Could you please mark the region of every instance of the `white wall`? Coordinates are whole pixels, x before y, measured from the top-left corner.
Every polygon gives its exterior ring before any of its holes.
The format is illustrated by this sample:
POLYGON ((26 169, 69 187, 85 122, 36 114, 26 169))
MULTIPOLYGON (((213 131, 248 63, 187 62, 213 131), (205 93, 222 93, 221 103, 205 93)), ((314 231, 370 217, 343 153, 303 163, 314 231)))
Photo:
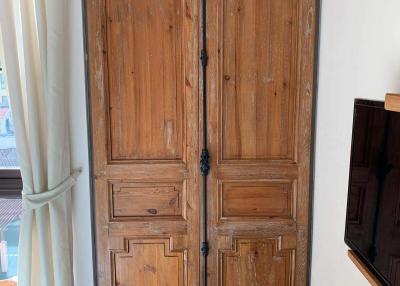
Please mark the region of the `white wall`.
POLYGON ((72 208, 73 216, 74 244, 74 268, 75 286, 88 286, 93 285, 93 277, 91 231, 90 210, 90 200, 89 177, 87 126, 86 119, 85 81, 84 66, 83 37, 82 15, 81 0, 69 0, 70 6, 69 12, 70 18, 69 45, 70 71, 70 96, 71 94, 70 108, 71 120, 70 118, 71 138, 72 166, 75 168, 83 167, 83 172, 73 190, 72 195, 73 204, 72 208))
POLYGON ((397 14, 400 10, 400 0, 322 0, 319 84, 317 111, 316 155, 315 174, 312 275, 312 286, 355 286, 369 285, 348 259, 346 254, 347 248, 343 241, 351 140, 352 118, 354 98, 363 98, 383 100, 386 92, 400 92, 400 18, 397 14))

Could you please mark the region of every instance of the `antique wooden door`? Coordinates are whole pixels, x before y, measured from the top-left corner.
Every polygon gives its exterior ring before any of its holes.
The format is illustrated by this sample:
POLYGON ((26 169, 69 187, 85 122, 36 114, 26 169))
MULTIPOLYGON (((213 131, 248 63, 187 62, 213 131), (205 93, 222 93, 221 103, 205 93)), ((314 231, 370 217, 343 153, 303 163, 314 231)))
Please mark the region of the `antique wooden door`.
POLYGON ((98 285, 150 286, 161 285, 199 285, 199 244, 198 131, 198 2, 194 0, 97 0, 87 2, 88 32, 94 172, 94 181, 98 285))
POLYGON ((208 180, 209 188, 209 239, 210 243, 209 268, 209 285, 232 286, 247 285, 262 286, 307 285, 309 250, 310 169, 312 133, 314 53, 316 17, 316 0, 209 0, 207 6, 207 45, 209 61, 207 68, 208 98, 208 142, 211 166, 208 180))
POLYGON ((316 0, 207 0, 204 22, 201 18, 205 0, 86 0, 93 160, 98 285, 151 286, 205 285, 204 262, 207 258, 207 283, 212 286, 253 286, 307 285, 309 252, 309 186, 312 130, 313 78, 316 13, 316 0), (204 137, 207 144, 210 170, 207 175, 199 170, 204 137), (201 246, 204 241, 209 244, 208 257, 202 256, 201 246), (207 187, 207 201, 202 200, 203 182, 207 187), (205 203, 208 219, 204 220, 202 209, 205 203), (204 34, 208 40, 203 50, 204 34), (204 227, 208 236, 203 240, 204 227), (208 63, 203 62, 208 53, 208 63))

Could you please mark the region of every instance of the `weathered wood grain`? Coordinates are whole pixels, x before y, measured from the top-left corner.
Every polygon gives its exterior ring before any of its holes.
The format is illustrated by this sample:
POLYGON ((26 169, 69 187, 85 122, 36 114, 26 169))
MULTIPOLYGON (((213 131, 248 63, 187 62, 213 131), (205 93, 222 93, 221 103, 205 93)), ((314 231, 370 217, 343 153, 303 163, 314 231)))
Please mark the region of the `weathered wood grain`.
POLYGON ((211 170, 208 180, 209 199, 207 203, 210 250, 208 274, 209 285, 306 285, 309 265, 310 191, 313 104, 314 100, 314 59, 317 18, 317 0, 207 0, 207 47, 209 59, 207 77, 207 110, 202 110, 199 59, 200 0, 141 1, 137 0, 87 0, 90 88, 94 168, 98 285, 201 285, 200 242, 202 223, 200 216, 199 156, 201 137, 201 112, 207 112, 208 144, 211 157, 211 170))
POLYGON ((198 140, 198 1, 190 0, 142 1, 136 0, 92 0, 87 2, 88 41, 93 155, 94 160, 97 266, 98 285, 199 285, 199 249, 198 140), (184 248, 174 253, 167 242, 185 240, 184 248))

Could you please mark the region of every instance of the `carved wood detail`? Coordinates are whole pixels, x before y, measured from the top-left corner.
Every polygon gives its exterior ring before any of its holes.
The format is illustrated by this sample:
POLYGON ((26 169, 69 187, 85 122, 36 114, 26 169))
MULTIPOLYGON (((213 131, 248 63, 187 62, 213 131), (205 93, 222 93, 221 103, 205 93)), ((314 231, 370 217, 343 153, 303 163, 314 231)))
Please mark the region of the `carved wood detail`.
POLYGON ((132 286, 137 285, 160 286, 166 286, 171 285, 182 286, 187 285, 187 266, 184 261, 187 261, 187 254, 186 250, 174 250, 173 238, 126 238, 124 241, 124 250, 111 250, 112 264, 113 281, 111 285, 120 286, 132 286))
POLYGON ((231 250, 220 250, 219 257, 219 271, 220 275, 219 282, 219 286, 251 286, 255 285, 272 286, 294 286, 295 266, 295 238, 288 236, 280 236, 271 238, 245 238, 241 237, 233 238, 231 250))

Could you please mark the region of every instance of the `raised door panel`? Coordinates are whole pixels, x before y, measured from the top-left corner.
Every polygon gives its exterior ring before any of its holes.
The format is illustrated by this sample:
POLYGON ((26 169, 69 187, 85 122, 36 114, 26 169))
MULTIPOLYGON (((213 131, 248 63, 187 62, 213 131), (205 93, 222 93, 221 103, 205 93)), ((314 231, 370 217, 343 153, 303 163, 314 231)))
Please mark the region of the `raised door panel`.
POLYGON ((93 154, 94 160, 94 182, 98 286, 135 285, 157 286, 162 285, 199 285, 199 224, 198 157, 198 18, 199 2, 194 0, 117 0, 88 1, 88 35, 91 93, 93 154))
POLYGON ((152 217, 175 218, 183 218, 185 214, 185 205, 181 205, 186 198, 186 191, 185 184, 181 182, 157 183, 118 182, 111 182, 110 191, 110 199, 111 215, 112 219, 140 219, 152 217))
POLYGON ((107 27, 108 45, 107 54, 110 106, 110 130, 111 160, 139 160, 143 159, 158 160, 175 160, 183 158, 185 133, 184 132, 184 82, 185 70, 182 64, 185 53, 183 44, 186 40, 183 33, 183 6, 181 0, 145 1, 121 0, 121 1, 107 1, 107 27))
POLYGON ((219 270, 220 268, 220 281, 219 285, 228 286, 251 286, 255 285, 272 286, 281 286, 294 285, 295 245, 293 245, 295 238, 288 236, 284 237, 280 236, 271 238, 233 238, 233 249, 220 251, 219 270))
POLYGON ((296 103, 297 92, 295 88, 297 55, 296 51, 297 1, 289 0, 274 1, 256 0, 223 0, 220 9, 220 42, 222 54, 220 58, 221 104, 221 134, 222 150, 221 155, 223 160, 266 160, 270 159, 281 160, 293 160, 295 153, 295 123, 297 114, 296 103))
POLYGON ((295 212, 295 197, 294 182, 282 180, 268 180, 264 181, 224 181, 219 184, 219 196, 220 220, 232 218, 249 218, 253 219, 262 218, 266 219, 271 218, 293 219, 295 212))
POLYGON ((160 240, 156 239, 132 240, 127 239, 126 242, 126 249, 122 251, 113 251, 113 261, 115 265, 115 270, 113 278, 114 285, 134 285, 181 286, 187 285, 187 278, 185 274, 184 263, 185 252, 172 252, 170 248, 168 239, 160 240))

